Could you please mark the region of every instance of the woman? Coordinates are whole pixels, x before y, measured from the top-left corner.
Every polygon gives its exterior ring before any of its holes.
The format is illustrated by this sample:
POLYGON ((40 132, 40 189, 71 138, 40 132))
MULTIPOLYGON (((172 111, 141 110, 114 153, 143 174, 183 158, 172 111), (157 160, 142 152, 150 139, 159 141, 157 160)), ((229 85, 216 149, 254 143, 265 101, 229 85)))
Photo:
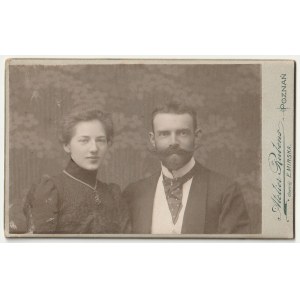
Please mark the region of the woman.
POLYGON ((113 133, 113 127, 110 115, 104 113, 99 110, 90 110, 74 114, 74 113, 65 118, 62 128, 61 140, 64 149, 70 157, 69 163, 61 173, 52 177, 44 176, 39 184, 31 188, 27 197, 24 211, 27 216, 29 232, 38 233, 57 233, 72 234, 87 233, 91 234, 100 233, 106 234, 127 232, 128 217, 126 205, 122 201, 120 188, 115 184, 105 184, 97 179, 97 171, 112 141, 113 133))

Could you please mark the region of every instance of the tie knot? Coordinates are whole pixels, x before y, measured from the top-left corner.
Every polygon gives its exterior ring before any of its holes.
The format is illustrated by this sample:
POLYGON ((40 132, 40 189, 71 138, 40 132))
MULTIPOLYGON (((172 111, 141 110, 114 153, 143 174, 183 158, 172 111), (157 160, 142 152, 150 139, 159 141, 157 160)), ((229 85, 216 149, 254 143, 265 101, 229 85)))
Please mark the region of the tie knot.
POLYGON ((163 180, 164 184, 172 186, 182 186, 182 185, 193 177, 195 172, 195 165, 191 170, 181 177, 171 178, 165 177, 167 176, 163 175, 163 180))

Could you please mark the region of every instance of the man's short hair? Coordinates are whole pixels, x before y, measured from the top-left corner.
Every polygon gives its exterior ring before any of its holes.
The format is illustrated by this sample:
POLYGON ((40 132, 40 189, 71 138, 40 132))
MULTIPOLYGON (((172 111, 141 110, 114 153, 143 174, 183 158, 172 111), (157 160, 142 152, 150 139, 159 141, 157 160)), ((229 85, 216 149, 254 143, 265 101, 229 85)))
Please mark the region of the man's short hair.
POLYGON ((154 132, 154 119, 157 114, 164 113, 168 113, 181 115, 184 114, 188 114, 192 117, 193 121, 193 125, 195 130, 197 129, 197 115, 196 110, 192 107, 182 103, 171 101, 173 102, 168 102, 162 105, 155 108, 152 113, 152 129, 154 132))

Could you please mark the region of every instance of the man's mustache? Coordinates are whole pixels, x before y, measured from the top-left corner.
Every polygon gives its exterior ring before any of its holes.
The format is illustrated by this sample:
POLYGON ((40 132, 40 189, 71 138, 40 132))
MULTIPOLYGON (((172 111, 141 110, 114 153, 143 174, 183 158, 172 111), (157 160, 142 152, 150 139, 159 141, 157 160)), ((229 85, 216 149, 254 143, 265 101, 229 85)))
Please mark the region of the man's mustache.
POLYGON ((181 146, 177 145, 170 145, 168 148, 160 150, 158 150, 154 148, 150 150, 153 153, 159 156, 163 157, 167 157, 173 154, 182 155, 189 155, 194 152, 194 148, 193 150, 186 150, 179 147, 181 146))

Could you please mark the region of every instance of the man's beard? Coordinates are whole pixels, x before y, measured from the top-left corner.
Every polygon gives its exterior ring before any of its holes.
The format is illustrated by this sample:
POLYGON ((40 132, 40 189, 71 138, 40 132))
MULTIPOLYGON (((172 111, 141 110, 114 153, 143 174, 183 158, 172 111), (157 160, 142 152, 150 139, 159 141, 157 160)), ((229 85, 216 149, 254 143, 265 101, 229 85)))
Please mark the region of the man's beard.
POLYGON ((194 150, 187 150, 180 148, 180 146, 176 144, 177 145, 172 145, 165 149, 160 150, 156 149, 152 150, 153 153, 156 154, 161 161, 163 165, 171 171, 177 170, 179 169, 188 163, 192 157, 194 152, 194 150))

